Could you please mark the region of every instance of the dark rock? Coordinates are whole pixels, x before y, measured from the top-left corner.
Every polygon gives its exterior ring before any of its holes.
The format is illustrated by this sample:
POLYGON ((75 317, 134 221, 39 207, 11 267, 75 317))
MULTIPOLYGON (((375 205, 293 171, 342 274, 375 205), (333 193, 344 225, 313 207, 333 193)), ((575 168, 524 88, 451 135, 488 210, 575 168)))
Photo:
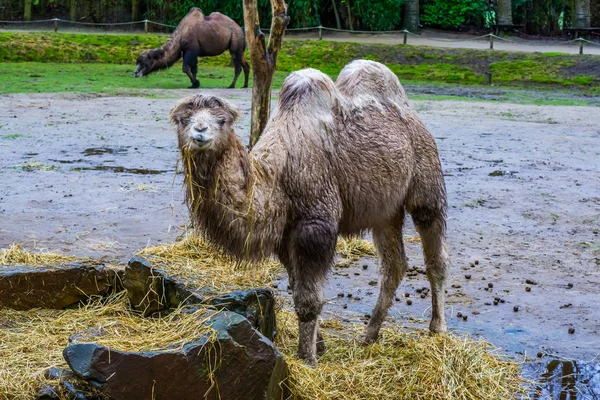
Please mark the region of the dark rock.
POLYGON ((236 313, 225 311, 217 314, 207 322, 216 332, 216 340, 212 343, 208 336, 200 337, 185 345, 182 349, 139 353, 117 351, 92 343, 80 343, 70 344, 63 353, 65 359, 76 375, 94 384, 114 400, 163 399, 194 400, 200 397, 206 399, 275 399, 288 398, 289 394, 284 383, 288 376, 287 365, 284 358, 271 341, 255 330, 248 320, 236 313))
POLYGON ((526 284, 535 285, 537 285, 537 282, 531 279, 526 279, 526 284))
POLYGON ((0 268, 0 307, 4 307, 19 310, 26 310, 34 308, 62 309, 87 299, 91 296, 103 296, 111 293, 120 286, 120 280, 116 271, 104 267, 104 265, 90 262, 84 262, 58 266, 36 267, 20 265, 0 268))
POLYGON ((275 315, 275 298, 273 293, 270 289, 262 288, 245 291, 239 290, 224 295, 205 289, 200 292, 188 287, 181 281, 169 276, 165 271, 153 267, 151 263, 140 257, 133 257, 126 268, 123 283, 127 291, 129 300, 133 309, 142 312, 145 317, 157 312, 175 308, 185 305, 207 305, 237 313, 249 319, 256 328, 269 339, 274 338, 276 328, 275 315))

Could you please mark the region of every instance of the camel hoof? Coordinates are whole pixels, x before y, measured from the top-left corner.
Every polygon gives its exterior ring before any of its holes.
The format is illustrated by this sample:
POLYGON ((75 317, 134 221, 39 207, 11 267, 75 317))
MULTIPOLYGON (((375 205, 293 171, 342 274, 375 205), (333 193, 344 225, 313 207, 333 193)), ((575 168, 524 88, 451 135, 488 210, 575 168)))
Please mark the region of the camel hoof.
POLYGON ((366 331, 361 334, 357 340, 358 343, 363 346, 367 346, 373 344, 377 339, 378 335, 374 335, 366 331))
POLYGON ((193 81, 192 86, 188 87, 188 89, 195 89, 200 87, 200 83, 198 80, 194 82, 193 81))
POLYGON ((322 356, 325 352, 326 348, 325 343, 321 337, 316 343, 316 351, 318 356, 322 356))
POLYGON ((429 329, 432 334, 437 334, 447 332, 447 327, 445 321, 436 321, 432 320, 430 323, 429 329))
POLYGON ((234 86, 236 85, 232 84, 227 88, 229 89, 233 89, 236 87, 234 86))
POLYGON ((307 366, 315 368, 317 365, 317 361, 316 357, 313 357, 298 355, 298 358, 304 362, 307 366))

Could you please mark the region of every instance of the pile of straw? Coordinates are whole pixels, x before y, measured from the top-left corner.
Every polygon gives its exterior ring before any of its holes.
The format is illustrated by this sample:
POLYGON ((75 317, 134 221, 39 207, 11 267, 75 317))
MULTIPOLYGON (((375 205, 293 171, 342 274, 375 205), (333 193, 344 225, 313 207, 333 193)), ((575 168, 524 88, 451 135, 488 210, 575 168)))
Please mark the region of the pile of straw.
MULTIPOLYGON (((404 332, 396 325, 385 326, 378 342, 364 348, 354 340, 363 329, 362 325, 342 325, 339 321, 327 320, 321 324, 327 348, 315 369, 306 366, 294 357, 298 340, 296 316, 291 312, 278 311, 278 334, 276 344, 287 357, 292 375, 287 384, 296 399, 509 399, 524 391, 523 381, 519 376, 519 364, 505 361, 486 343, 452 335, 431 336, 425 332, 404 332)), ((144 319, 129 311, 125 297, 122 293, 107 300, 90 302, 87 306, 74 310, 36 310, 24 312, 0 309, 0 398, 30 399, 44 381, 43 374, 49 367, 67 367, 61 355, 70 335, 91 328, 102 328, 107 334, 92 339, 115 350, 133 351, 152 350, 177 347, 206 333, 208 329, 200 322, 209 316, 206 311, 191 315, 178 312, 162 319, 144 319)), ((268 259, 252 268, 244 268, 198 237, 190 236, 186 240, 170 245, 149 247, 139 253, 170 274, 198 286, 211 286, 217 291, 270 285, 283 270, 277 262, 268 259)), ((25 253, 16 246, 2 253, 0 263, 47 264, 72 260, 66 256, 25 253)), ((373 244, 360 239, 340 240, 337 250, 344 259, 357 261, 362 257, 375 255, 373 244)))
POLYGON ((90 329, 101 330, 103 335, 95 336, 90 340, 115 350, 128 351, 150 351, 168 348, 176 351, 185 344, 205 334, 211 334, 211 329, 202 323, 211 317, 214 311, 198 311, 189 315, 178 310, 166 317, 155 319, 144 318, 130 311, 125 291, 108 299, 92 301, 79 309, 67 310, 46 310, 16 311, 8 309, 0 309, 0 399, 32 399, 41 385, 57 383, 44 378, 44 372, 51 367, 69 368, 61 355, 68 342, 69 336, 90 329))
POLYGON ((525 391, 517 363, 505 361, 487 343, 449 334, 432 336, 427 331, 405 333, 400 326, 390 324, 383 328, 379 340, 374 344, 365 347, 357 343, 356 339, 364 327, 359 325, 343 326, 337 321, 326 320, 321 323, 321 330, 325 338, 326 351, 319 359, 317 368, 309 367, 294 357, 297 344, 297 322, 294 313, 282 311, 277 314, 278 333, 276 345, 285 354, 290 367, 291 377, 287 384, 296 399, 336 399, 353 400, 378 399, 411 400, 418 399, 497 400, 512 399, 525 391))
POLYGON ((77 260, 85 260, 75 257, 52 253, 34 253, 24 250, 18 244, 14 244, 6 249, 0 249, 0 266, 7 265, 17 265, 19 264, 33 266, 42 266, 55 265, 77 260))

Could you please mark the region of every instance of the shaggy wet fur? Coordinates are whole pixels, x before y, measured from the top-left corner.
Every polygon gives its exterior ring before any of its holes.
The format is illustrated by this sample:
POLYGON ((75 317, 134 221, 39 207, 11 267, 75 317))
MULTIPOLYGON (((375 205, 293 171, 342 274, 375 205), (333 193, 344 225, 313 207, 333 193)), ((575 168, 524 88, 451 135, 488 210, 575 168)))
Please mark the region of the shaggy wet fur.
POLYGON ((193 7, 182 20, 164 45, 156 49, 146 50, 138 57, 136 69, 133 76, 138 77, 150 74, 152 72, 169 67, 183 57, 183 72, 188 76, 192 83, 191 88, 197 88, 201 85, 197 78, 198 62, 198 57, 211 56, 217 56, 229 50, 234 67, 235 75, 229 88, 234 88, 242 69, 245 75, 244 88, 248 87, 249 67, 244 55, 245 39, 243 31, 232 19, 218 12, 205 16, 200 9, 193 7))
POLYGON ((185 174, 186 200, 198 229, 234 256, 253 260, 276 254, 288 271, 299 325, 299 357, 312 365, 316 364, 318 328, 317 319, 323 306, 323 285, 334 260, 337 235, 356 235, 372 229, 383 275, 378 300, 369 323, 361 338, 365 344, 375 341, 397 288, 408 267, 402 240, 402 230, 406 210, 411 214, 422 240, 428 277, 432 287, 432 333, 445 331, 444 288, 449 261, 445 251, 445 230, 446 196, 441 167, 434 139, 409 106, 404 92, 396 76, 382 64, 362 60, 351 63, 342 70, 336 84, 319 71, 309 69, 292 73, 284 82, 275 113, 252 151, 248 154, 231 128, 239 113, 228 103, 215 97, 196 95, 183 100, 171 111, 171 119, 176 124, 185 174))

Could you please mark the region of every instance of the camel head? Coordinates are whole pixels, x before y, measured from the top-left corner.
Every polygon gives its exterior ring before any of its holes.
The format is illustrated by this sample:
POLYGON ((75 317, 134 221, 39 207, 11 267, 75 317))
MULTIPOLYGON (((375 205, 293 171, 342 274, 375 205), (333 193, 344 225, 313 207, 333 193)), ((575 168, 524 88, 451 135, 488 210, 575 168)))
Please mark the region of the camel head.
POLYGON ((166 63, 163 61, 165 56, 165 51, 159 48, 158 49, 144 50, 137 60, 136 70, 134 72, 134 77, 139 77, 147 75, 153 71, 163 68, 167 67, 166 63))
POLYGON ((180 150, 186 150, 192 152, 218 151, 227 146, 234 132, 232 126, 240 116, 238 110, 228 102, 215 96, 197 94, 188 97, 179 102, 170 112, 171 122, 177 126, 177 130, 180 150))

